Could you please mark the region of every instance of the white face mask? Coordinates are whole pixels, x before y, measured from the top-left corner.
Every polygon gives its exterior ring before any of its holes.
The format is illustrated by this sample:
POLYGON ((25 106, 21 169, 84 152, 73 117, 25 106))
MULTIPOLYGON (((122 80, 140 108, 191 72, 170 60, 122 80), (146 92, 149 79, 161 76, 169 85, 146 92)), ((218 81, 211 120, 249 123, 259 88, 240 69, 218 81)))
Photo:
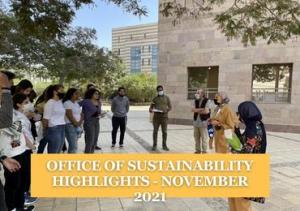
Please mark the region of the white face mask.
POLYGON ((34 112, 35 111, 34 104, 30 102, 29 103, 24 105, 23 108, 23 112, 25 113, 34 112))
POLYGON ((200 95, 197 93, 196 92, 195 97, 198 101, 200 99, 200 95))
POLYGON ((159 91, 158 94, 160 96, 164 95, 164 91, 159 91))

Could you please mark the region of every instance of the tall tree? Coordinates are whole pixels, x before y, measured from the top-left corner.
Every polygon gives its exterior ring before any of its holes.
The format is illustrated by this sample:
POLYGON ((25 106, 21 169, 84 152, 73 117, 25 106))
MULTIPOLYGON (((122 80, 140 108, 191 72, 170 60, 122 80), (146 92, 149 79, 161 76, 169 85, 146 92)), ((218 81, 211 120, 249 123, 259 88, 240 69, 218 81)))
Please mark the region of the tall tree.
MULTIPOLYGON (((245 45, 250 44, 255 45, 257 39, 264 38, 268 43, 279 42, 284 42, 294 36, 300 35, 300 4, 298 0, 161 0, 160 9, 160 13, 166 17, 170 17, 174 19, 173 23, 176 24, 184 17, 202 18, 201 15, 212 11, 216 7, 222 7, 226 4, 225 9, 214 16, 214 20, 224 34, 229 39, 241 39, 245 45), (227 7, 228 2, 232 2, 231 6, 227 7)), ((6 0, 6 4, 18 22, 21 30, 25 35, 33 36, 41 40, 46 39, 52 39, 58 36, 64 36, 64 32, 71 22, 77 9, 81 8, 83 5, 96 4, 96 0, 53 0, 49 1, 43 0, 38 1, 34 0, 6 0)), ((127 12, 140 16, 147 15, 147 9, 141 5, 141 0, 101 0, 121 7, 127 12)), ((0 3, 5 1, 0 0, 0 3)))
MULTIPOLYGON (((41 39, 52 39, 58 36, 63 36, 66 29, 72 21, 75 15, 75 12, 84 5, 91 5, 96 4, 96 0, 50 0, 52 1, 44 0, 8 0, 6 5, 10 10, 16 18, 20 26, 20 28, 24 34, 37 37, 41 39)), ((124 9, 126 12, 141 16, 147 14, 146 8, 140 4, 140 0, 101 0, 109 3, 114 4, 124 9)))

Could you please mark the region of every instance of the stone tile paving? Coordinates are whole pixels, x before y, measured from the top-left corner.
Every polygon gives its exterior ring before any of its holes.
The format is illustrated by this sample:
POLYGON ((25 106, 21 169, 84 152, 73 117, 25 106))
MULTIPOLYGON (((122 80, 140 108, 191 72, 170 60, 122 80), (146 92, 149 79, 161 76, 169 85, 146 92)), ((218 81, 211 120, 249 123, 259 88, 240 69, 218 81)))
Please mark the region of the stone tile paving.
MULTIPOLYGON (((271 197, 267 199, 266 204, 262 205, 253 203, 253 211, 263 210, 274 211, 280 210, 285 211, 300 211, 300 134, 276 133, 268 133, 268 152, 271 156, 271 197)), ((39 199, 36 205, 38 211, 94 211, 101 210, 118 211, 122 210, 135 211, 168 211, 166 210, 175 211, 201 211, 224 211, 228 209, 227 204, 227 199, 217 198, 187 198, 169 199, 165 202, 155 203, 136 203, 131 199, 121 198, 93 198, 91 199, 39 199)), ((149 120, 149 115, 147 111, 147 107, 133 108, 129 115, 124 149, 117 148, 111 149, 111 122, 109 116, 101 119, 101 132, 99 140, 99 144, 103 149, 96 153, 151 153, 152 139, 152 125, 149 120)), ((168 145, 171 151, 167 153, 194 153, 194 148, 193 132, 191 126, 175 125, 169 125, 168 136, 168 145)), ((82 137, 78 145, 81 152, 84 147, 84 141, 82 137)), ((159 136, 159 143, 161 143, 161 133, 159 136)), ((163 153, 159 148, 158 153, 163 153)), ((107 106, 105 109, 109 110, 107 106)))

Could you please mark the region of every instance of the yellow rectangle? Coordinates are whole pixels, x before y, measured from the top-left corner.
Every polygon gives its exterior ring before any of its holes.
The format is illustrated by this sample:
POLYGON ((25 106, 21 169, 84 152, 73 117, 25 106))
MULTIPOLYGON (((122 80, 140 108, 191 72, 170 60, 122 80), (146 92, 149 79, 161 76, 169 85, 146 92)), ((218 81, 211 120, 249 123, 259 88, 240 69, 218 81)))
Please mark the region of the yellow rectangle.
POLYGON ((165 193, 167 197, 269 197, 269 156, 264 154, 209 154, 205 155, 183 154, 73 154, 43 154, 32 154, 31 187, 32 196, 40 197, 131 197, 138 192, 158 192, 165 193))

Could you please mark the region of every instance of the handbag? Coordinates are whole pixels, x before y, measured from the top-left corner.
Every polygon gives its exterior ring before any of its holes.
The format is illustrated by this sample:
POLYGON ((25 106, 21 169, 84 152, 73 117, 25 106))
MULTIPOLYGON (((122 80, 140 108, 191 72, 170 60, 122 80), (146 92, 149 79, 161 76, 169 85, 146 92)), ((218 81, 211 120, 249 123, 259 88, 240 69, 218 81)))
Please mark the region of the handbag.
POLYGON ((236 134, 230 129, 228 129, 224 130, 224 132, 225 138, 228 143, 233 150, 237 151, 241 151, 242 147, 242 144, 240 140, 236 134))

